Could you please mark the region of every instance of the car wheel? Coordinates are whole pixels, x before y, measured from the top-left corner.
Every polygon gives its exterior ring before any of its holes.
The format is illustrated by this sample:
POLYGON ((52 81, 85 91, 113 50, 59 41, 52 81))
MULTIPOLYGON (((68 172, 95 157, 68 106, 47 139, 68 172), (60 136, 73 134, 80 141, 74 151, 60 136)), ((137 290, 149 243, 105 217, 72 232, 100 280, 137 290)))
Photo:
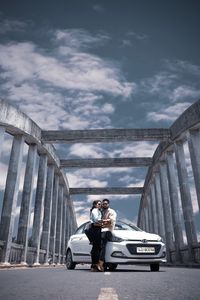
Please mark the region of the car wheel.
POLYGON ((104 266, 104 270, 106 271, 107 270, 112 271, 116 270, 117 266, 117 264, 111 263, 106 263, 104 266))
POLYGON ((71 250, 67 250, 66 259, 66 265, 67 269, 72 270, 75 268, 76 264, 73 262, 71 250))
POLYGON ((154 271, 159 271, 159 264, 151 264, 150 266, 150 270, 156 272, 154 271))

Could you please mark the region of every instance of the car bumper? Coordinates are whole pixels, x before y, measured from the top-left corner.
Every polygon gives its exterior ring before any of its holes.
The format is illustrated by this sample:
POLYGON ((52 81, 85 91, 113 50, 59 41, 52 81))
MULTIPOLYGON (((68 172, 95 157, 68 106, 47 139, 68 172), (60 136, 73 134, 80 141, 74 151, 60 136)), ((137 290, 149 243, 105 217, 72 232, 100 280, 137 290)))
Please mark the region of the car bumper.
POLYGON ((145 245, 141 243, 142 244, 131 242, 124 241, 119 243, 112 242, 112 243, 108 242, 106 249, 106 256, 105 258, 106 262, 110 263, 123 264, 140 264, 161 263, 165 263, 166 261, 166 248, 164 244, 162 243, 147 243, 149 244, 144 246, 148 247, 155 247, 157 250, 153 253, 136 253, 135 254, 136 250, 130 251, 130 249, 137 249, 137 246, 143 246, 145 245), (128 243, 128 248, 127 246, 128 243))

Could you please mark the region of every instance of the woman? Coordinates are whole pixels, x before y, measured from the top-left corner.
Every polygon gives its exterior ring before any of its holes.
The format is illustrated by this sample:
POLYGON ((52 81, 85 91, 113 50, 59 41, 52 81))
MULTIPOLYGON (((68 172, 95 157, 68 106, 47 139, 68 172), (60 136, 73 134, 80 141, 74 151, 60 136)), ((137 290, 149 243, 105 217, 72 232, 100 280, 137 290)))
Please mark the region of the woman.
POLYGON ((91 222, 90 231, 90 240, 92 244, 91 256, 92 262, 91 271, 102 271, 99 265, 99 259, 101 248, 101 230, 102 222, 101 217, 102 217, 100 209, 101 207, 101 201, 99 200, 94 200, 93 203, 92 207, 90 210, 90 224, 91 222))

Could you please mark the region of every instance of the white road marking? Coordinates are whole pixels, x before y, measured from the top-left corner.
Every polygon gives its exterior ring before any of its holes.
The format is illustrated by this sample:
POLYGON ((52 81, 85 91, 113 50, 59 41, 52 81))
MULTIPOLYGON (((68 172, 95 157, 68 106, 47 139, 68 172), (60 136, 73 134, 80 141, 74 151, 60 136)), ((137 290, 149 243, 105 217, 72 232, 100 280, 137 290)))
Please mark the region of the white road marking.
POLYGON ((110 275, 112 273, 110 272, 104 272, 104 275, 110 275))
POLYGON ((116 289, 110 288, 101 288, 101 290, 97 300, 118 300, 118 296, 115 290, 116 289))

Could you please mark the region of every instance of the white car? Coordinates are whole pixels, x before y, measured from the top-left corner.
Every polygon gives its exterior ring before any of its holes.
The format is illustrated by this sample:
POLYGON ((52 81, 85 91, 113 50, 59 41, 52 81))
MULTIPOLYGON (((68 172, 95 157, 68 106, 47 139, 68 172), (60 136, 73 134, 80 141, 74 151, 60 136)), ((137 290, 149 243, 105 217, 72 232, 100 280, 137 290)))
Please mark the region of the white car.
MULTIPOLYGON (((111 270, 115 270, 118 264, 146 264, 150 265, 150 271, 159 271, 159 263, 166 263, 166 248, 164 243, 159 235, 155 234, 148 233, 131 224, 127 224, 121 221, 117 221, 113 232, 112 241, 107 242, 106 249, 105 268, 111 270)), ((78 263, 85 264, 91 263, 91 256, 90 254, 92 246, 89 241, 84 232, 86 226, 89 222, 86 222, 79 227, 76 231, 74 235, 71 236, 68 242, 66 254, 66 267, 73 270, 78 263)))

